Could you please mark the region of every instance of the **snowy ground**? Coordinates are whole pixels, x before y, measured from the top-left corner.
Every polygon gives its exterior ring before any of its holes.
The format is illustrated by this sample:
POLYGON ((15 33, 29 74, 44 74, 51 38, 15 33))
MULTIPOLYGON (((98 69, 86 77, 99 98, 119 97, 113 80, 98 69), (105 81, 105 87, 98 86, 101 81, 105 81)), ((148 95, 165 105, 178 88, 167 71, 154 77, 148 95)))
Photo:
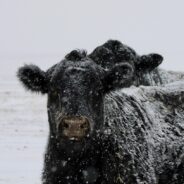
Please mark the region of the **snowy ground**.
MULTIPOLYGON (((42 96, 37 94, 32 94, 24 90, 20 84, 15 77, 17 68, 22 65, 22 60, 13 61, 0 59, 1 66, 0 69, 0 118, 0 184, 41 184, 41 175, 43 164, 43 158, 47 140, 48 128, 46 109, 46 96, 42 96)), ((41 66, 46 68, 46 64, 43 62, 36 62, 32 59, 33 63, 37 63, 41 66)), ((55 63, 53 62, 47 63, 47 65, 51 65, 55 63)))

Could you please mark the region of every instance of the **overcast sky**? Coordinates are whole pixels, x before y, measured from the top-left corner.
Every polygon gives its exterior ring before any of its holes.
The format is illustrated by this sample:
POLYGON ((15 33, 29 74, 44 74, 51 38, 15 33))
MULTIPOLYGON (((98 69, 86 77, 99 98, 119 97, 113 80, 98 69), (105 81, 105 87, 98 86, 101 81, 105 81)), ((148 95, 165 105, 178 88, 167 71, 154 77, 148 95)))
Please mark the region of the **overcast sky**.
MULTIPOLYGON (((117 39, 133 48, 140 54, 144 54, 154 52, 160 53, 164 56, 165 60, 162 66, 163 68, 177 70, 184 70, 184 0, 0 0, 0 58, 6 59, 11 58, 12 63, 14 59, 22 58, 31 60, 31 58, 43 58, 47 57, 55 59, 62 59, 66 53, 76 48, 83 48, 91 52, 97 46, 103 43, 109 39, 117 39)), ((1 63, 4 59, 0 59, 1 63)))

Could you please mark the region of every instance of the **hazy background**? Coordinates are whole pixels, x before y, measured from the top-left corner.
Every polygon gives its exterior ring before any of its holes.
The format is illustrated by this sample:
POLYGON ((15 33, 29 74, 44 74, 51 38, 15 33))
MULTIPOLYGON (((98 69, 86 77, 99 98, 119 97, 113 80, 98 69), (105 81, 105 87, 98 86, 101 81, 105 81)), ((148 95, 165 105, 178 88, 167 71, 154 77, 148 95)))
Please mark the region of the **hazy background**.
POLYGON ((0 63, 4 66, 5 62, 17 64, 44 61, 45 68, 52 63, 52 64, 62 59, 66 53, 76 48, 82 48, 87 49, 89 53, 97 46, 111 38, 120 40, 133 48, 140 54, 154 52, 161 53, 165 59, 162 65, 163 68, 175 70, 184 70, 184 66, 182 63, 184 60, 184 1, 182 0, 51 0, 0 0, 0 63))

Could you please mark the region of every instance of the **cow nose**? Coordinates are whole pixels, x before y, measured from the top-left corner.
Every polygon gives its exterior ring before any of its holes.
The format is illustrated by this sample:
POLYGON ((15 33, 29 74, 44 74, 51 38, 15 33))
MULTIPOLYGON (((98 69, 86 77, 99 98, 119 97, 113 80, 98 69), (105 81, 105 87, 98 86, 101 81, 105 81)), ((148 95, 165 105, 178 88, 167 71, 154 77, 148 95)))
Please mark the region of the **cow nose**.
POLYGON ((72 140, 80 140, 86 136, 87 136, 90 130, 90 124, 88 119, 84 117, 64 117, 61 122, 59 127, 60 127, 61 132, 64 137, 69 139, 72 140))

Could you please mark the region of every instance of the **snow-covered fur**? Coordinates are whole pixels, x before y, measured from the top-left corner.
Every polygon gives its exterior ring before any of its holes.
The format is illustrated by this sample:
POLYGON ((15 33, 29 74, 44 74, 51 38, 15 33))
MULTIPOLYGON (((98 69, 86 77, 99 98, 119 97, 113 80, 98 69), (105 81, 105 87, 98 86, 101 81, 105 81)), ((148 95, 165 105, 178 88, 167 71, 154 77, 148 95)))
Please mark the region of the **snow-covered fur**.
POLYGON ((34 65, 25 65, 25 66, 20 68, 17 74, 17 75, 19 79, 22 83, 26 89, 37 92, 46 93, 47 91, 47 83, 46 79, 45 72, 44 72, 38 67, 34 65))
POLYGON ((48 145, 45 158, 45 166, 43 176, 43 184, 57 184, 61 183, 68 184, 98 183, 107 182, 103 173, 103 164, 106 164, 106 160, 102 161, 104 152, 103 150, 105 142, 101 139, 104 126, 104 104, 105 94, 109 93, 110 91, 118 89, 122 86, 129 86, 131 83, 133 75, 133 67, 128 63, 120 63, 107 71, 92 60, 88 58, 85 52, 74 50, 67 55, 64 60, 50 68, 45 72, 33 65, 21 67, 18 72, 18 76, 21 82, 30 90, 37 93, 40 88, 40 93, 48 93, 48 111, 50 130, 48 145), (62 120, 65 116, 70 117, 86 117, 90 123, 90 131, 88 135, 80 141, 74 141, 66 138, 60 125, 62 120), (37 87, 39 83, 41 87, 37 87))
POLYGON ((136 184, 180 184, 184 183, 184 104, 184 81, 171 83, 164 86, 146 87, 142 86, 138 88, 136 87, 126 88, 106 95, 105 104, 105 120, 106 124, 104 132, 112 144, 111 145, 111 152, 107 151, 106 152, 104 157, 108 160, 106 170, 107 178, 113 173, 113 183, 136 184))
POLYGON ((183 139, 184 135, 184 107, 183 103, 184 97, 184 82, 177 82, 163 86, 135 87, 120 89, 123 85, 129 87, 132 83, 136 68, 135 63, 125 62, 114 63, 111 67, 107 68, 89 58, 84 51, 74 51, 70 53, 59 63, 44 72, 34 65, 21 67, 18 72, 18 77, 29 90, 48 94, 48 112, 50 131, 47 150, 45 156, 45 163, 43 175, 43 184, 150 184, 180 184, 184 183, 184 143, 183 139), (90 133, 80 141, 69 140, 63 137, 61 129, 59 127, 62 116, 83 116, 87 117, 90 123, 90 133))
POLYGON ((135 86, 144 85, 158 85, 162 84, 162 81, 158 73, 157 67, 162 63, 163 59, 163 57, 159 54, 153 53, 146 55, 139 56, 141 55, 139 55, 131 48, 117 40, 110 40, 108 41, 102 45, 94 49, 94 51, 88 56, 91 58, 99 65, 106 69, 110 69, 111 68, 115 65, 120 63, 127 62, 131 64, 134 69, 134 77, 132 81, 132 84, 137 85, 135 86))

